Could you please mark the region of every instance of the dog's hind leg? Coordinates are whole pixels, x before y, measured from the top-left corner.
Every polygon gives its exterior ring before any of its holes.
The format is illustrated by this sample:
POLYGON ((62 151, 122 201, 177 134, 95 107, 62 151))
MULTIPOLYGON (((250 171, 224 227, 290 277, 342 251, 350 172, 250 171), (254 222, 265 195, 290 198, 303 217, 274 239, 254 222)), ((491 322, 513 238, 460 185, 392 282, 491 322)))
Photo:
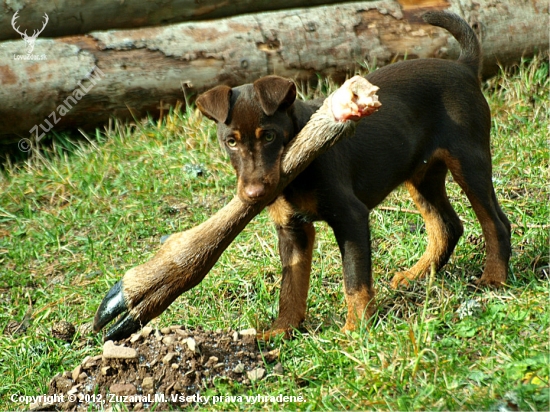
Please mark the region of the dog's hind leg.
POLYGON ((400 285, 405 285, 411 280, 423 277, 430 270, 431 264, 435 263, 437 271, 447 262, 463 232, 462 223, 449 202, 445 188, 445 181, 448 168, 442 160, 434 159, 425 170, 420 172, 405 184, 425 222, 428 239, 427 249, 420 259, 411 269, 395 274, 391 282, 391 287, 396 288, 400 285))
POLYGON ((480 279, 476 283, 480 285, 500 286, 507 280, 508 264, 511 253, 511 226, 508 219, 499 206, 492 183, 490 155, 486 158, 477 158, 471 155, 465 156, 459 160, 449 155, 447 163, 456 182, 461 186, 468 198, 481 225, 486 245, 486 263, 484 271, 480 279))
POLYGON ((315 236, 315 230, 312 223, 290 221, 287 225, 277 225, 277 230, 279 241, 279 250, 282 266, 282 279, 279 302, 279 314, 270 330, 260 335, 264 339, 268 339, 274 335, 283 334, 288 335, 293 328, 297 328, 305 318, 311 268, 312 254, 315 236))

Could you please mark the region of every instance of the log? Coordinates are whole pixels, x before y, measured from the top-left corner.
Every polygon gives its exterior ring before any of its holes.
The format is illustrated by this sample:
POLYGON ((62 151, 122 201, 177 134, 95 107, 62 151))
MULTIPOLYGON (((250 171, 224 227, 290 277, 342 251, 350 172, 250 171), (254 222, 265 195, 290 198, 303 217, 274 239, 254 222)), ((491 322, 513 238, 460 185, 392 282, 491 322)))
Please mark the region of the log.
POLYGON ((30 0, 23 0, 15 2, 4 0, 2 5, 5 12, 0 18, 0 41, 21 38, 11 27, 11 18, 17 11, 20 17, 19 22, 24 29, 28 28, 29 33, 41 26, 45 12, 49 17, 49 23, 40 37, 56 37, 72 35, 85 34, 91 31, 149 27, 191 21, 222 18, 231 16, 292 8, 307 7, 346 2, 341 0, 203 0, 165 0, 158 2, 135 0, 116 1, 108 0, 95 0, 83 2, 82 0, 58 0, 54 2, 30 0))
POLYGON ((383 0, 246 15, 221 20, 180 24, 135 30, 92 32, 88 35, 52 39, 38 38, 33 54, 45 60, 20 60, 13 57, 25 52, 23 40, 0 42, 0 81, 0 119, 6 119, 0 125, 0 141, 14 141, 27 138, 26 144, 40 140, 44 131, 79 127, 89 129, 106 123, 111 116, 123 119, 139 118, 148 113, 157 117, 162 109, 199 93, 220 84, 232 86, 250 82, 271 73, 301 81, 316 80, 318 75, 331 76, 339 83, 362 64, 381 66, 402 58, 440 57, 456 59, 459 53, 457 43, 446 31, 425 24, 419 17, 422 11, 449 8, 461 15, 474 26, 480 35, 485 55, 484 73, 488 75, 495 71, 497 61, 505 65, 536 52, 548 51, 547 14, 541 0, 510 0, 505 4, 497 0, 480 0, 475 3, 464 0, 383 0), (78 92, 80 81, 86 90, 92 85, 87 78, 91 72, 99 79, 87 93, 78 92), (65 100, 75 93, 83 95, 75 104, 64 105, 65 100))
POLYGON ((121 280, 114 285, 104 298, 94 318, 94 330, 98 332, 118 315, 122 315, 106 334, 105 340, 125 338, 163 312, 179 295, 200 283, 229 245, 248 223, 281 193, 284 188, 319 155, 341 139, 354 133, 354 122, 375 112, 381 105, 376 95, 378 87, 371 85, 364 77, 356 76, 349 80, 328 98, 300 132, 285 149, 283 156, 280 181, 272 196, 254 203, 245 203, 237 195, 227 205, 209 219, 198 226, 187 231, 171 235, 156 255, 149 261, 128 271, 121 280))

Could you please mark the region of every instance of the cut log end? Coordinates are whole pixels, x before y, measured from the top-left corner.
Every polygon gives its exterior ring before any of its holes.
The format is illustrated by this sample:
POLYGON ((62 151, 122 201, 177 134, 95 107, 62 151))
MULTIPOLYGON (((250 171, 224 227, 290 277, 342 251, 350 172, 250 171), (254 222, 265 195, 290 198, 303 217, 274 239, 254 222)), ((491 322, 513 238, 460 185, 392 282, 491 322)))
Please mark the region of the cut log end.
POLYGON ((356 121, 361 118, 369 115, 378 109, 381 105, 376 94, 379 89, 377 86, 373 85, 364 78, 360 76, 354 76, 343 84, 331 97, 331 107, 333 116, 336 121, 343 122, 350 120, 356 121))

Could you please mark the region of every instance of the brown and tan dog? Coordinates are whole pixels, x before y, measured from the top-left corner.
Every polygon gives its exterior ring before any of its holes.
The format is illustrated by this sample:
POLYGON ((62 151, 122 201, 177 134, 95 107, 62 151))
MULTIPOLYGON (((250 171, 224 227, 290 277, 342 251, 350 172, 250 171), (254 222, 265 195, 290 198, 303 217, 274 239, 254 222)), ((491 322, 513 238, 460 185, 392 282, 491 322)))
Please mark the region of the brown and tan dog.
MULTIPOLYGON (((353 329, 362 316, 370 316, 374 309, 374 292, 371 268, 369 212, 400 184, 405 184, 425 221, 429 241, 426 252, 412 268, 394 276, 391 284, 394 288, 425 275, 432 263, 439 269, 447 262, 463 232, 462 223, 449 202, 445 188, 445 181, 448 170, 466 194, 481 224, 486 243, 486 267, 477 284, 498 286, 506 281, 510 250, 510 223, 499 206, 493 189, 490 144, 490 111, 481 91, 479 79, 480 47, 473 31, 459 16, 445 12, 430 12, 422 16, 428 23, 445 28, 458 40, 462 52, 457 62, 435 59, 421 59, 392 64, 369 74, 366 79, 380 87, 379 96, 383 106, 377 113, 360 121, 354 137, 343 141, 318 158, 289 185, 269 207, 269 213, 277 228, 283 273, 278 314, 270 333, 286 332, 302 323, 305 317, 315 231, 313 221, 325 220, 334 231, 342 255, 345 293, 348 309, 345 330, 353 329)), ((253 83, 234 88, 220 85, 197 98, 197 105, 204 115, 217 122, 219 142, 229 155, 238 177, 238 194, 243 201, 254 202, 270 196, 278 184, 281 158, 284 149, 309 119, 320 103, 297 101, 294 82, 275 76, 268 76, 253 83)))
POLYGON ((354 329, 363 316, 368 317, 374 310, 374 291, 371 269, 369 212, 400 184, 405 184, 425 220, 429 246, 421 258, 410 270, 395 274, 391 284, 395 287, 424 276, 433 263, 438 270, 447 262, 463 232, 462 223, 449 202, 445 188, 448 170, 466 194, 481 224, 486 244, 486 267, 477 284, 499 286, 506 281, 510 252, 510 223, 498 205, 491 179, 490 112, 479 83, 480 47, 472 29, 458 16, 444 12, 430 12, 423 16, 428 23, 446 28, 458 41, 463 51, 456 62, 437 59, 421 59, 392 64, 369 74, 366 79, 380 88, 378 93, 382 106, 377 112, 359 121, 354 136, 340 142, 315 159, 285 188, 287 176, 281 171, 288 159, 282 156, 300 140, 297 136, 320 105, 321 101, 303 102, 296 99, 296 88, 292 81, 275 76, 269 76, 236 88, 218 86, 197 98, 197 105, 204 114, 217 122, 219 142, 227 151, 238 176, 238 197, 212 218, 190 231, 173 235, 153 259, 127 272, 122 280, 116 283, 104 298, 94 318, 94 328, 97 332, 118 316, 118 320, 105 335, 109 340, 125 337, 162 312, 177 296, 199 283, 225 248, 250 219, 266 205, 277 227, 283 274, 278 316, 267 336, 297 328, 305 317, 315 233, 313 222, 324 219, 333 229, 342 255, 345 293, 348 309, 345 330, 354 329), (228 222, 226 210, 247 210, 237 222, 228 222))

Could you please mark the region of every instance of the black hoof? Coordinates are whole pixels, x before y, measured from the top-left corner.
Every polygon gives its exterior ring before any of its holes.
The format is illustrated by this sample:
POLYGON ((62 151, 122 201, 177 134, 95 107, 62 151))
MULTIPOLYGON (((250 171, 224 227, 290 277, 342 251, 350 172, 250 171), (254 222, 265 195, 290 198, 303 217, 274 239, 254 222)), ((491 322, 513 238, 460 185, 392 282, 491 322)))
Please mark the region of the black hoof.
POLYGON ((122 315, 118 321, 106 332, 104 340, 117 340, 125 338, 129 336, 134 332, 138 331, 144 324, 140 321, 135 319, 128 313, 128 309, 123 294, 122 281, 119 281, 112 287, 104 298, 94 317, 93 328, 95 332, 99 332, 106 325, 120 315, 122 315))
POLYGON ((118 340, 123 339, 129 337, 132 333, 136 332, 141 329, 145 325, 139 321, 134 319, 130 314, 126 314, 107 331, 104 337, 104 341, 111 340, 118 340))

